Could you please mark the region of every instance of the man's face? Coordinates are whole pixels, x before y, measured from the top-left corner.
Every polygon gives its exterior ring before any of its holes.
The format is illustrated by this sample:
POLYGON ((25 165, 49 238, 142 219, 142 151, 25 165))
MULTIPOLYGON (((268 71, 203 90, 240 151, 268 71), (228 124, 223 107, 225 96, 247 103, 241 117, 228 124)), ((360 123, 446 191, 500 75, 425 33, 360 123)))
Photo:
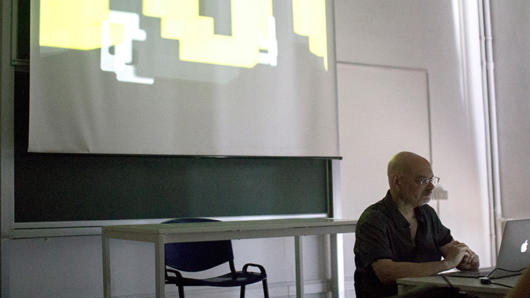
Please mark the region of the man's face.
POLYGON ((414 207, 422 206, 430 201, 432 192, 434 186, 431 181, 423 184, 421 182, 426 178, 432 178, 433 176, 432 168, 428 162, 419 162, 411 167, 410 172, 403 176, 402 191, 401 195, 404 200, 410 205, 414 207))

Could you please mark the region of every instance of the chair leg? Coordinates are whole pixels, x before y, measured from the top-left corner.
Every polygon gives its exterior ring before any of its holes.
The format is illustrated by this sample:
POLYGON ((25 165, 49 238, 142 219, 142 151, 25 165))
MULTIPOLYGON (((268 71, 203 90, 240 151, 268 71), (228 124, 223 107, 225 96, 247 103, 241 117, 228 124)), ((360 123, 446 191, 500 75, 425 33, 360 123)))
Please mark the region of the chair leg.
POLYGON ((244 298, 245 296, 245 285, 242 285, 241 287, 240 294, 240 298, 244 298))
POLYGON ((262 282, 263 286, 264 296, 265 298, 269 298, 268 288, 267 281, 265 278, 262 282))
POLYGON ((178 288, 179 298, 185 298, 184 294, 184 290, 183 286, 179 285, 178 288))

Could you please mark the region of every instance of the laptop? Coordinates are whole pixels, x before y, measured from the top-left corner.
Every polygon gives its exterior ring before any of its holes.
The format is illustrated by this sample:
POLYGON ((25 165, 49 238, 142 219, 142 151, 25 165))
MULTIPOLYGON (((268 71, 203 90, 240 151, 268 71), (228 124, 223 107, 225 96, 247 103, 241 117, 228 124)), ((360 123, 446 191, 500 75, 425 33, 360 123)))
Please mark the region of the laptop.
POLYGON ((530 266, 530 249, 529 245, 530 237, 530 219, 526 219, 522 220, 511 220, 506 222, 503 233, 498 257, 496 267, 481 268, 477 271, 459 271, 447 273, 442 275, 456 277, 465 277, 474 278, 487 277, 491 279, 506 277, 521 274, 523 270, 530 266))

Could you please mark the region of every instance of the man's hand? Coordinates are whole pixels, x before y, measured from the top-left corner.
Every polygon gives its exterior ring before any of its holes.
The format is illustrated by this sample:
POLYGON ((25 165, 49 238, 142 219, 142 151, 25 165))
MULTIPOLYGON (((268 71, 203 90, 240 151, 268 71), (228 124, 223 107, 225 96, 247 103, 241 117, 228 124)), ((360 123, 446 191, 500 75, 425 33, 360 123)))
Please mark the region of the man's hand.
POLYGON ((449 269, 454 268, 460 265, 462 262, 466 254, 466 253, 471 250, 463 243, 461 243, 457 241, 452 241, 452 242, 448 244, 444 247, 445 251, 446 249, 445 260, 450 268, 447 269, 449 269))
POLYGON ((456 268, 460 270, 465 270, 469 271, 478 270, 479 266, 479 258, 477 254, 475 253, 468 247, 466 251, 465 255, 462 260, 458 265, 456 268))

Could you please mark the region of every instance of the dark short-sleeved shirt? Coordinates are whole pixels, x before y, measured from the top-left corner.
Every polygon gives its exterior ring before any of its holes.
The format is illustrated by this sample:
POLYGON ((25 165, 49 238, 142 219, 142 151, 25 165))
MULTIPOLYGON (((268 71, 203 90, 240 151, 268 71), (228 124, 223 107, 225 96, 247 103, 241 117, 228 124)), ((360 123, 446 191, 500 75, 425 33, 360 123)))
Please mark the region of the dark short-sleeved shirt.
POLYGON ((432 207, 426 204, 414 209, 418 224, 415 240, 413 243, 410 232, 410 225, 399 211, 389 192, 386 196, 380 201, 368 207, 359 218, 356 228, 356 239, 354 247, 356 271, 354 276, 356 293, 358 298, 391 296, 397 294, 397 284, 385 285, 380 282, 371 266, 374 261, 381 259, 390 259, 397 262, 401 261, 408 262, 425 262, 441 260, 442 255, 440 247, 452 241, 451 231, 443 225, 432 207))

